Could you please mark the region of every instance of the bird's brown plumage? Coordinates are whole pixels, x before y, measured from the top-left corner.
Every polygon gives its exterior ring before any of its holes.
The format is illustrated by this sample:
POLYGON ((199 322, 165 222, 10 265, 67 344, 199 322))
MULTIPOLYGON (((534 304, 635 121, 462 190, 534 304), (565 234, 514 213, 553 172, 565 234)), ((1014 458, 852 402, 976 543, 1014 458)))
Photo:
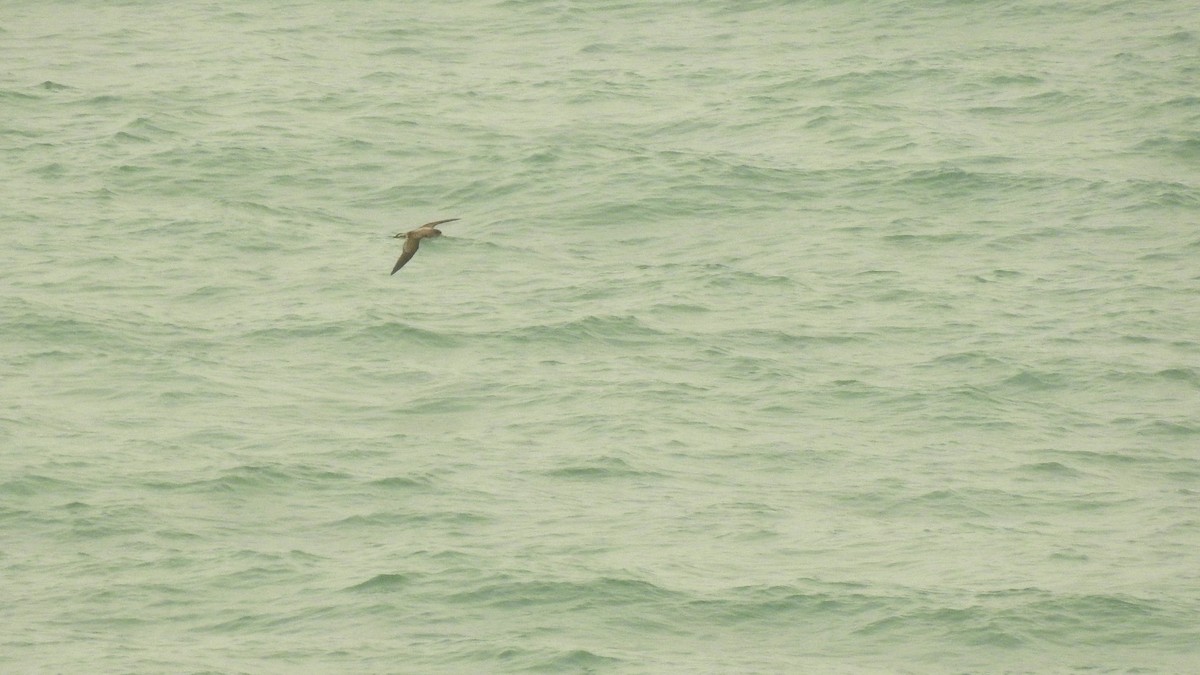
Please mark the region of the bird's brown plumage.
POLYGON ((404 237, 405 241, 401 254, 392 270, 393 275, 400 269, 414 256, 418 249, 420 240, 426 238, 434 238, 442 236, 442 232, 434 227, 440 224, 458 220, 458 217, 430 222, 414 230, 397 234, 394 238, 404 237))

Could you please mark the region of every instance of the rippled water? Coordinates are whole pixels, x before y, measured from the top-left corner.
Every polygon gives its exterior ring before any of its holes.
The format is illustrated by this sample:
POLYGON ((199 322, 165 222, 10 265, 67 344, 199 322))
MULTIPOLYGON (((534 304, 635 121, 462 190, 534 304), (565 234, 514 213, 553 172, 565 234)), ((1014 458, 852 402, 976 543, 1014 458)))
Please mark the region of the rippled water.
POLYGON ((475 0, 431 5, 362 2, 176 6, 142 2, 10 3, 0 15, 0 225, 5 235, 0 322, 0 669, 9 672, 1189 672, 1200 657, 1200 299, 1200 37, 1188 2, 1111 3, 593 3, 475 0), (396 232, 455 216, 395 277, 396 232))

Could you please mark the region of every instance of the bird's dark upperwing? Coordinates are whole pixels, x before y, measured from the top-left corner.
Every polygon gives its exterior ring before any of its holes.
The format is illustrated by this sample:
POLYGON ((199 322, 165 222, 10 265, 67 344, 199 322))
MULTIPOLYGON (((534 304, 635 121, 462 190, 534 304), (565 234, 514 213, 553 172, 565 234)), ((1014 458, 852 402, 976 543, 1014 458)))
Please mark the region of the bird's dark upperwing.
POLYGON ((405 265, 415 254, 419 247, 419 238, 412 237, 405 240, 401 255, 398 259, 391 273, 393 275, 405 265))
POLYGON ((434 227, 440 224, 451 222, 459 220, 459 218, 451 218, 449 219, 439 220, 424 224, 420 228, 434 227))

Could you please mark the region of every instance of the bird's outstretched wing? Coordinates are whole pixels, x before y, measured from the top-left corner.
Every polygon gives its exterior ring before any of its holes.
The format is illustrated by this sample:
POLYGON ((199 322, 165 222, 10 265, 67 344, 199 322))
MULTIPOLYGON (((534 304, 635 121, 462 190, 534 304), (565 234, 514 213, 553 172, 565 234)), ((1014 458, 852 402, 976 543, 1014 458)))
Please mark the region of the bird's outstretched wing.
POLYGON ((415 254, 419 247, 419 238, 409 238, 405 240, 401 255, 398 259, 391 273, 393 275, 405 265, 415 254))
POLYGON ((438 225, 459 220, 459 218, 450 218, 429 222, 414 230, 404 233, 396 234, 395 238, 406 238, 401 254, 392 271, 393 275, 407 263, 415 254, 419 247, 419 239, 427 237, 440 236, 441 232, 433 228, 438 225))

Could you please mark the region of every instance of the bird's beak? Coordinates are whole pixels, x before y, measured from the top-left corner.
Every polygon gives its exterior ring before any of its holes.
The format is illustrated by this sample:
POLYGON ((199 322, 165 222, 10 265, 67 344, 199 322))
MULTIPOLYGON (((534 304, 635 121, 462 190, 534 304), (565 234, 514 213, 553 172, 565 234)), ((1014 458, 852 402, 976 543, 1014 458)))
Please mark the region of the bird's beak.
POLYGON ((406 238, 406 233, 402 232, 392 236, 392 238, 406 238))

